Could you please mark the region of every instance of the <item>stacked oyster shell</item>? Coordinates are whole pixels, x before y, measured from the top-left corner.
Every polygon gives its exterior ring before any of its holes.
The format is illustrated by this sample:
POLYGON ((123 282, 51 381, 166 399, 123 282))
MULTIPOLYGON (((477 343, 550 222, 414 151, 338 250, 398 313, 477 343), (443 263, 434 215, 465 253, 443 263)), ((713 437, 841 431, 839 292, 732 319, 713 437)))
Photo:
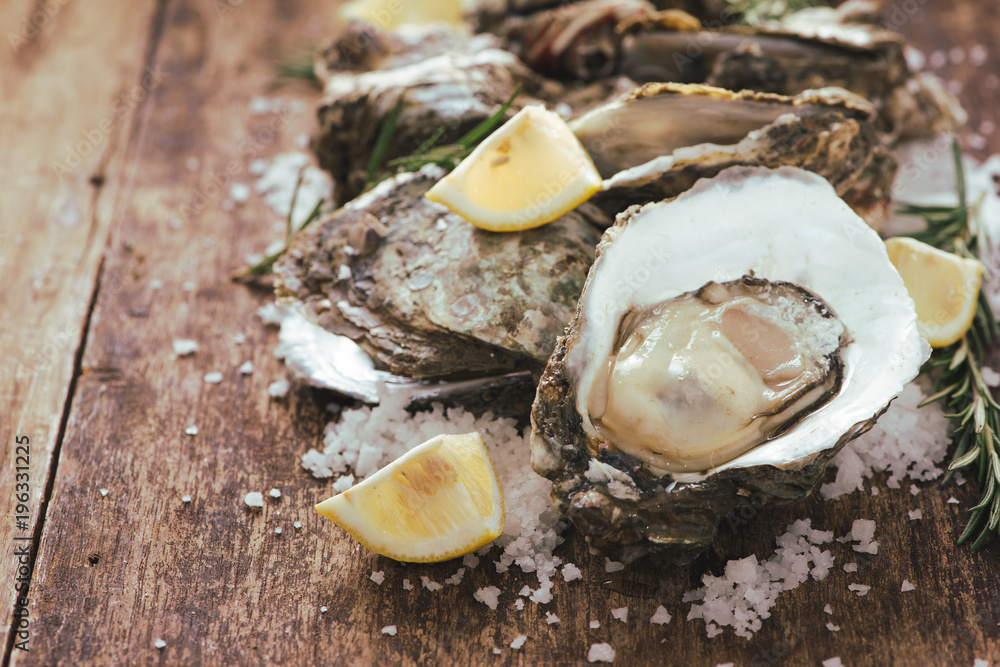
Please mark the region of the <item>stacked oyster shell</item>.
POLYGON ((716 0, 592 0, 551 5, 533 0, 482 2, 471 22, 481 33, 469 38, 434 25, 389 33, 352 23, 316 64, 326 90, 314 149, 348 204, 301 235, 276 268, 278 294, 324 328, 357 343, 379 370, 411 378, 485 377, 527 369, 538 381, 531 412, 532 467, 553 481, 552 500, 599 549, 654 551, 673 563, 692 559, 713 541, 720 520, 746 495, 787 501, 810 494, 833 454, 870 426, 926 359, 929 350, 916 332, 914 308, 875 231, 886 217, 896 165, 893 149, 899 139, 953 129, 963 121, 963 112, 935 78, 909 67, 902 38, 878 28, 875 3, 853 0, 837 10, 814 10, 756 29, 707 23, 722 10, 716 0), (498 110, 519 89, 510 114, 527 104, 543 104, 562 113, 606 180, 594 199, 543 228, 511 234, 484 233, 422 195, 445 173, 433 166, 391 178, 369 191, 374 143, 391 118, 394 130, 385 159, 423 152, 430 142, 452 143, 498 110))

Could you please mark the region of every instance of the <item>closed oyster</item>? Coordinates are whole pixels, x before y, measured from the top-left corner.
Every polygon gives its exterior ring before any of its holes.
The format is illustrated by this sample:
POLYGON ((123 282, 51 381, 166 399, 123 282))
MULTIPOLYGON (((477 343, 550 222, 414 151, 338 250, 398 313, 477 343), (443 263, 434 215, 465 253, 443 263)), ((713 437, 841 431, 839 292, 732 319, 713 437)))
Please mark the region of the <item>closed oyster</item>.
POLYGON ((308 316, 329 331, 351 338, 374 360, 375 368, 410 377, 462 377, 493 375, 519 370, 540 371, 575 307, 600 234, 594 224, 605 222, 595 208, 585 205, 540 228, 518 233, 491 233, 477 228, 423 195, 443 174, 442 169, 429 165, 417 173, 401 175, 383 183, 299 235, 288 253, 276 266, 278 296, 299 301, 308 316))
POLYGON ((702 178, 711 177, 731 166, 801 167, 828 179, 840 195, 877 230, 886 218, 897 163, 876 128, 876 113, 870 103, 839 88, 808 91, 793 98, 749 91, 735 92, 703 85, 648 84, 614 102, 596 108, 570 125, 606 179, 605 189, 592 201, 614 214, 632 205, 677 196, 702 178))
POLYGON ((894 396, 917 374, 930 349, 917 333, 915 308, 879 237, 846 207, 826 181, 805 171, 786 167, 778 170, 733 168, 670 201, 631 208, 604 235, 574 318, 545 368, 532 410, 532 467, 554 482, 550 498, 599 549, 657 550, 665 561, 688 562, 713 542, 719 523, 743 497, 755 494, 770 501, 800 498, 812 492, 830 458, 848 441, 869 429, 894 396))

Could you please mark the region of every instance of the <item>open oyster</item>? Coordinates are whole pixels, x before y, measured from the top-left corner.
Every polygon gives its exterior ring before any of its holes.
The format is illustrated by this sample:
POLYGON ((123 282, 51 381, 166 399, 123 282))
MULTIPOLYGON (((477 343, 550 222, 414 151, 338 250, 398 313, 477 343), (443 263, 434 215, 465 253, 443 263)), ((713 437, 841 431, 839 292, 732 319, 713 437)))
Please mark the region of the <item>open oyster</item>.
POLYGON ((867 430, 928 357, 930 349, 917 332, 914 307, 877 234, 853 214, 824 180, 808 172, 786 167, 778 170, 733 168, 671 200, 630 209, 604 234, 575 316, 545 368, 532 410, 532 467, 553 481, 552 500, 599 549, 614 550, 629 547, 659 551, 665 560, 684 563, 712 543, 719 523, 745 495, 760 494, 768 500, 801 498, 812 491, 830 458, 848 441, 867 430))
POLYGON ((400 175, 376 187, 297 236, 292 247, 276 266, 278 298, 294 298, 304 309, 307 316, 331 332, 351 338, 372 358, 376 369, 410 377, 466 377, 495 375, 518 370, 540 371, 575 308, 600 235, 596 226, 608 223, 594 207, 583 205, 545 226, 523 232, 498 234, 477 229, 454 213, 422 196, 444 173, 439 167, 425 166, 420 172, 400 175))
POLYGON ((737 92, 696 84, 647 84, 617 100, 593 109, 570 125, 608 182, 593 202, 616 215, 632 204, 652 202, 678 195, 699 180, 733 166, 800 167, 818 174, 830 181, 840 195, 877 230, 886 217, 897 162, 878 131, 876 112, 869 102, 846 91, 833 88, 811 91, 792 97, 748 91, 737 92))

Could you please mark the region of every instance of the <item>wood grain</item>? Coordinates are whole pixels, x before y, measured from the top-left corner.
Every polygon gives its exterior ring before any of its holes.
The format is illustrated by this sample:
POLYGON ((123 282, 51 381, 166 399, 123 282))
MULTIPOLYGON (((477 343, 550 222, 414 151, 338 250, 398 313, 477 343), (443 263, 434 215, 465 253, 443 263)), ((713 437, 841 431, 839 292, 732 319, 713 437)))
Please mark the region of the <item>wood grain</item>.
MULTIPOLYGON (((812 664, 839 655, 845 664, 969 665, 974 657, 1000 659, 1000 594, 998 545, 974 553, 954 545, 965 511, 977 498, 975 483, 942 489, 928 484, 916 497, 878 482, 879 495, 856 494, 828 504, 817 499, 760 512, 750 507, 727 523, 716 546, 694 566, 661 572, 641 563, 611 575, 572 530, 556 555, 583 568, 584 580, 557 583, 552 604, 515 609, 516 592, 535 578, 515 571, 498 575, 488 557, 456 586, 433 592, 420 586, 421 575, 442 583, 460 564, 404 565, 367 553, 312 511, 312 504, 330 494, 330 484, 313 480, 298 466, 298 456, 320 442, 330 396, 299 386, 284 400, 268 400, 265 387, 284 372, 271 353, 276 339, 253 314, 269 295, 229 283, 227 273, 274 238, 273 215, 257 198, 229 213, 222 209, 229 181, 250 182, 248 162, 291 149, 313 122, 309 114, 251 114, 249 101, 268 92, 274 48, 318 37, 329 19, 320 0, 280 3, 170 1, 165 4, 156 30, 146 27, 151 64, 166 72, 131 132, 125 165, 115 176, 119 203, 108 211, 113 230, 103 273, 118 281, 102 281, 72 401, 32 587, 32 652, 13 652, 13 664, 548 664, 581 664, 593 642, 608 642, 617 650, 617 664, 812 664), (684 622, 688 607, 680 598, 707 572, 719 574, 729 558, 768 557, 787 523, 811 516, 814 527, 846 534, 855 518, 876 519, 881 547, 876 557, 860 557, 844 544, 832 544, 838 565, 825 582, 810 582, 781 597, 762 630, 748 641, 727 633, 709 640, 700 621, 684 622), (243 494, 277 487, 284 495, 256 512, 243 506, 243 494), (473 599, 474 590, 493 584, 503 591, 495 613, 473 599), (195 338, 202 347, 193 357, 173 359, 170 344, 174 338, 195 338), (666 627, 648 623, 660 603, 675 617, 666 627), (863 598, 846 589, 853 581, 873 586, 863 598), (611 608, 630 607, 627 623, 611 618, 611 608), (201 381, 210 370, 224 372, 219 386, 201 381), (258 370, 246 378, 235 369, 248 359, 258 370), (519 651, 508 645, 520 633, 529 638, 519 651), (925 518, 912 522, 905 511, 920 507, 925 518), (381 586, 368 578, 373 570, 386 573, 381 586), (911 593, 899 592, 903 578, 917 586, 911 593), (398 626, 394 638, 379 632, 386 625, 398 626), (555 612, 561 622, 548 625, 544 612, 555 612), (843 572, 847 562, 859 562, 858 573, 843 572), (183 434, 192 423, 200 428, 196 437, 183 434), (404 577, 417 586, 411 592, 401 588, 404 577)), ((927 3, 905 26, 928 51, 978 43, 994 48, 1000 29, 986 3, 960 0, 948 5, 927 3)), ((998 101, 997 94, 967 83, 965 100, 974 117, 986 118, 998 101)), ((286 102, 315 99, 310 89, 296 87, 275 93, 286 102)))
MULTIPOLYGON (((0 432, 1 496, 5 504, 0 536, 6 555, 0 563, 0 607, 3 611, 4 647, 8 642, 18 560, 13 551, 29 543, 13 539, 39 536, 46 488, 49 483, 78 350, 90 309, 115 203, 121 191, 124 155, 135 112, 146 98, 143 75, 145 55, 155 3, 139 3, 128 12, 88 12, 81 3, 19 1, 0 4, 0 26, 4 26, 0 60, 0 147, 0 183, 4 192, 0 200, 0 332, 0 432), (15 482, 15 442, 16 437, 30 446, 28 519, 20 529, 16 522, 15 482)), ((116 284, 108 279, 102 296, 113 299, 116 284)))

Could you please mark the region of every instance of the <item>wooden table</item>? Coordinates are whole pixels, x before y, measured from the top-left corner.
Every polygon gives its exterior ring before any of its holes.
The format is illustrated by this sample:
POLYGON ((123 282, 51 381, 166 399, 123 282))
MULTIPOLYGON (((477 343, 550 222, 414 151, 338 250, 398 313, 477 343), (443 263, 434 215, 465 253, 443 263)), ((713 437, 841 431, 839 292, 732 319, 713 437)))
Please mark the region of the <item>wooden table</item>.
MULTIPOLYGON (((5 43, 0 50, 0 304, 0 400, 4 511, 0 597, 5 633, 4 665, 194 664, 570 664, 583 662, 591 643, 607 641, 617 650, 618 664, 812 664, 839 655, 845 664, 971 665, 974 657, 1000 660, 1000 544, 976 552, 954 545, 967 508, 977 500, 977 486, 926 487, 918 496, 891 490, 765 512, 724 537, 694 566, 661 573, 640 565, 609 575, 574 532, 556 554, 583 567, 584 580, 557 584, 553 603, 516 611, 512 593, 534 578, 520 573, 497 575, 489 561, 442 591, 402 590, 401 578, 444 580, 457 565, 407 566, 366 553, 311 509, 332 490, 300 469, 298 455, 321 442, 329 395, 297 385, 285 400, 269 400, 265 387, 286 374, 272 354, 277 334, 261 325, 255 310, 270 299, 266 290, 233 285, 227 274, 273 239, 273 215, 257 197, 228 213, 222 207, 231 182, 252 182, 247 163, 298 148, 297 138, 314 128, 312 111, 252 114, 250 100, 263 95, 314 103, 317 93, 303 82, 271 91, 275 50, 321 39, 333 25, 331 2, 161 1, 128 3, 9 0, 0 6, 5 43), (727 633, 708 640, 702 621, 688 623, 680 595, 730 558, 769 555, 787 523, 809 515, 817 527, 845 534, 856 517, 876 519, 881 550, 853 576, 840 570, 783 596, 760 632, 748 641, 727 633), (11 647, 20 639, 9 623, 16 583, 30 572, 28 653, 11 647), (30 440, 28 520, 19 520, 14 495, 17 438, 30 440), (276 487, 284 494, 257 514, 246 511, 242 496, 276 487), (494 613, 472 598, 474 590, 494 583, 506 592, 494 613), (178 338, 196 338, 202 348, 192 357, 172 359, 171 342, 178 338), (675 617, 666 627, 648 623, 660 603, 675 617), (630 606, 627 624, 611 619, 611 607, 630 606), (864 598, 846 589, 855 581, 873 586, 864 598), (205 372, 223 371, 221 385, 203 383, 205 372), (257 370, 247 377, 235 369, 249 359, 257 370), (519 633, 530 637, 519 651, 508 646, 519 633), (910 522, 906 510, 921 507, 925 519, 910 522), (381 587, 368 578, 373 569, 386 572, 381 587), (562 622, 547 625, 544 611, 556 612, 562 622), (379 632, 390 623, 399 627, 394 638, 379 632), (917 589, 899 593, 904 577, 917 589)), ((984 45, 988 60, 978 68, 956 52, 941 72, 964 83, 961 93, 975 130, 1000 105, 1000 9, 991 0, 898 0, 900 29, 928 52, 984 45)), ((1000 151, 1000 134, 990 134, 975 156, 1000 151)))

